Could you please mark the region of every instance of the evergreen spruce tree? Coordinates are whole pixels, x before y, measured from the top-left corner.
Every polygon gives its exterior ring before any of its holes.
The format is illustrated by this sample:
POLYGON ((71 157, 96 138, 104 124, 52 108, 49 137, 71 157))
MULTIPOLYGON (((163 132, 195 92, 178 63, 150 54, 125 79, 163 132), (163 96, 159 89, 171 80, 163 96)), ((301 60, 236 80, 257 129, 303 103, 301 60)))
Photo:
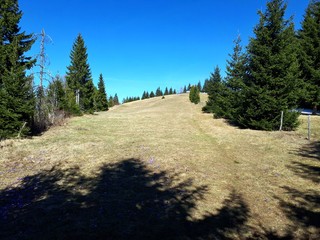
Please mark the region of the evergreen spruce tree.
POLYGON ((207 88, 209 81, 209 79, 205 79, 203 87, 203 92, 207 93, 207 88))
POLYGON ((83 111, 88 112, 92 112, 94 107, 94 86, 92 80, 90 68, 88 62, 88 58, 87 49, 85 45, 84 40, 80 33, 76 39, 73 45, 70 55, 71 63, 69 67, 68 65, 68 70, 66 78, 69 89, 75 93, 78 90, 80 90, 80 107, 83 111))
POLYGON ((227 60, 226 73, 227 75, 225 80, 227 88, 225 92, 224 117, 229 119, 237 123, 237 121, 243 100, 243 94, 245 85, 244 84, 244 80, 246 72, 246 59, 245 55, 242 51, 241 41, 240 34, 234 42, 235 44, 232 54, 229 54, 231 60, 227 60))
POLYGON ((198 88, 200 92, 202 92, 202 88, 201 81, 199 81, 197 85, 198 88))
POLYGON ((150 94, 149 98, 150 97, 151 98, 155 97, 155 95, 153 91, 151 91, 150 94))
POLYGON ((120 105, 119 99, 117 93, 116 93, 114 97, 114 105, 120 105))
POLYGON ((26 71, 32 68, 36 61, 30 57, 26 57, 25 53, 30 50, 34 42, 31 34, 25 34, 25 32, 21 32, 19 25, 22 15, 17 0, 2 0, 0 10, 0 117, 0 139, 16 136, 26 121, 27 126, 22 129, 22 135, 28 134, 31 126, 34 113, 34 98, 32 86, 32 77, 26 75, 26 71))
POLYGON ((174 88, 173 94, 177 94, 176 90, 174 88))
POLYGON ((167 86, 165 89, 164 95, 169 95, 169 92, 167 86))
POLYGON ((142 99, 141 97, 142 100, 146 99, 146 92, 144 91, 142 95, 142 99))
POLYGON ((191 86, 189 94, 189 99, 192 103, 197 104, 200 102, 200 92, 197 86, 191 86))
POLYGON ((185 87, 184 85, 183 92, 184 93, 188 92, 187 91, 186 85, 185 87))
POLYGON ((113 96, 110 95, 110 96, 108 100, 108 106, 109 108, 115 106, 115 104, 113 96))
POLYGON ((102 74, 100 74, 99 79, 98 85, 98 89, 95 101, 96 101, 96 107, 97 111, 107 111, 108 109, 108 105, 107 96, 105 88, 105 86, 102 74))
POLYGON ((173 93, 173 91, 172 86, 169 90, 169 95, 172 95, 173 93))
POLYGON ((224 107, 225 109, 226 93, 227 89, 224 83, 220 73, 220 69, 217 65, 214 70, 214 73, 211 73, 211 77, 207 83, 206 89, 208 96, 208 100, 202 110, 205 112, 210 113, 214 113, 215 118, 220 118, 225 116, 225 112, 224 107))
POLYGON ((295 35, 294 26, 291 19, 285 20, 284 18, 286 7, 283 0, 272 0, 267 3, 267 8, 265 13, 259 12, 260 18, 258 25, 254 28, 255 37, 250 39, 249 45, 247 49, 248 53, 248 75, 245 80, 245 86, 244 99, 240 115, 239 122, 242 126, 255 129, 270 130, 274 130, 279 129, 281 112, 284 111, 284 121, 283 125, 284 129, 289 130, 296 128, 298 124, 298 114, 290 111, 296 107, 299 96, 299 88, 301 85, 299 79, 299 66, 297 58, 297 43, 295 35))
POLYGON ((300 68, 302 73, 301 77, 304 83, 305 87, 305 91, 302 97, 301 105, 304 107, 313 108, 314 112, 316 112, 320 103, 320 0, 312 0, 309 4, 306 10, 302 24, 302 29, 298 33, 299 44, 300 44, 299 50, 299 54, 300 68))
POLYGON ((162 96, 163 94, 159 86, 156 91, 156 96, 162 96))
POLYGON ((50 111, 63 110, 67 109, 66 108, 66 93, 65 89, 64 84, 60 76, 57 75, 53 81, 51 81, 47 89, 47 100, 49 104, 47 105, 51 108, 50 111))

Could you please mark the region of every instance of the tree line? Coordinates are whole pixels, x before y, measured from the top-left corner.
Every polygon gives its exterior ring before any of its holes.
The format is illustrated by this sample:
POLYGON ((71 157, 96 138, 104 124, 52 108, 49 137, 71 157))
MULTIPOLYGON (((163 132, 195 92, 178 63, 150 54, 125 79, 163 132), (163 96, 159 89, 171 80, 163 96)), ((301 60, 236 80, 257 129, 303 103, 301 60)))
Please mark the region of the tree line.
POLYGON ((163 96, 168 95, 177 94, 176 90, 171 87, 171 88, 166 87, 164 91, 163 91, 159 86, 154 93, 154 91, 152 91, 149 93, 148 91, 144 91, 142 95, 141 100, 155 97, 163 96))
POLYGON ((264 130, 278 130, 282 111, 284 113, 283 128, 287 130, 294 130, 298 125, 298 116, 297 107, 310 108, 316 113, 320 102, 320 0, 311 0, 305 12, 300 31, 295 31, 294 24, 292 18, 285 19, 287 4, 282 0, 272 0, 267 2, 266 12, 259 11, 260 20, 253 30, 255 36, 250 38, 248 46, 244 49, 239 35, 234 42, 234 48, 226 67, 226 77, 222 79, 219 67, 215 67, 214 71, 206 82, 205 87, 208 94, 208 101, 203 108, 204 112, 214 113, 214 118, 224 118, 235 124, 245 128, 264 130))
MULTIPOLYGON (((216 118, 225 118, 242 127, 255 129, 274 130, 278 128, 282 112, 284 113, 283 128, 289 130, 295 129, 298 125, 298 113, 294 110, 298 107, 312 108, 316 113, 320 102, 320 0, 311 0, 305 12, 300 31, 295 31, 294 24, 292 18, 285 19, 287 4, 282 0, 269 0, 265 12, 259 11, 260 20, 253 30, 254 37, 250 38, 248 46, 242 48, 240 35, 234 42, 234 49, 227 62, 226 77, 222 79, 218 65, 202 87, 200 81, 194 89, 190 84, 184 87, 180 92, 203 91, 208 93, 208 101, 202 111, 213 113, 216 118)), ((19 25, 22 15, 17 0, 2 0, 0 11, 0 139, 40 132, 46 129, 60 113, 74 115, 79 115, 96 111, 106 111, 110 107, 120 103, 117 95, 107 97, 103 76, 100 73, 98 87, 94 85, 88 60, 87 49, 83 38, 80 33, 74 42, 70 55, 70 64, 67 68, 67 73, 65 77, 57 76, 51 80, 47 87, 37 86, 34 80, 34 76, 26 73, 35 66, 37 60, 25 55, 31 48, 35 41, 34 35, 26 33, 20 29, 19 25)), ((163 90, 157 88, 155 92, 144 91, 141 99, 151 98, 157 96, 163 96, 177 93, 172 88, 163 90)), ((129 101, 140 99, 139 97, 132 97, 124 100, 129 101)))
POLYGON ((58 75, 50 81, 49 85, 45 87, 41 84, 36 86, 33 75, 28 75, 27 71, 34 67, 37 60, 25 55, 30 50, 36 39, 33 34, 27 34, 20 29, 19 25, 22 15, 17 0, 2 0, 0 10, 0 119, 0 140, 11 137, 27 135, 31 133, 37 133, 45 130, 63 112, 63 117, 66 115, 80 115, 84 113, 93 113, 93 111, 107 111, 109 107, 120 103, 119 102, 117 95, 109 97, 108 101, 103 77, 101 73, 99 77, 98 88, 94 85, 88 60, 87 49, 81 34, 78 35, 72 47, 70 58, 71 62, 67 69, 68 69, 65 79, 58 75))

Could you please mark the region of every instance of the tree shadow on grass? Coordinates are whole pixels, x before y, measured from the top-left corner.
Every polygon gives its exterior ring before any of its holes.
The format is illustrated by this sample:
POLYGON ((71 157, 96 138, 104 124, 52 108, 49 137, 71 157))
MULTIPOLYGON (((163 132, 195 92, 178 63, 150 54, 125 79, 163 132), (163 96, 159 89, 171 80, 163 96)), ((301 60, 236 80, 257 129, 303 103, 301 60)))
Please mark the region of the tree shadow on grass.
POLYGON ((320 160, 320 142, 318 141, 316 142, 312 142, 306 145, 299 149, 299 151, 297 153, 298 156, 301 156, 307 158, 311 158, 316 160, 320 160))
POLYGON ((319 141, 308 145, 298 151, 298 155, 306 158, 310 158, 317 161, 310 161, 302 162, 294 161, 287 166, 295 175, 306 180, 306 184, 302 187, 298 189, 286 186, 282 187, 285 192, 284 197, 276 197, 279 201, 281 209, 292 222, 292 224, 287 231, 295 234, 291 236, 294 236, 299 239, 320 239, 320 188, 315 188, 314 184, 320 184, 320 166, 318 160, 320 159, 319 150, 320 150, 319 141))
POLYGON ((286 192, 287 198, 278 198, 280 206, 289 219, 292 221, 292 225, 288 227, 287 233, 289 231, 291 236, 295 236, 296 239, 319 239, 320 235, 320 198, 319 191, 309 190, 298 190, 293 188, 287 187, 282 187, 286 192))
POLYGON ((21 184, 0 191, 0 239, 7 239, 223 239, 242 235, 247 231, 246 222, 249 216, 249 210, 241 195, 234 190, 230 194, 216 214, 209 213, 200 220, 194 220, 191 215, 196 208, 197 201, 204 199, 207 190, 207 186, 196 186, 192 180, 181 181, 178 175, 171 175, 167 172, 152 172, 147 166, 137 159, 127 159, 115 164, 107 164, 102 167, 96 177, 92 178, 82 175, 78 168, 63 169, 59 166, 32 176, 21 179, 21 184))
POLYGON ((288 168, 292 170, 295 174, 305 179, 313 181, 315 183, 320 183, 320 164, 319 166, 315 166, 315 164, 311 164, 296 162, 292 162, 292 163, 288 168))

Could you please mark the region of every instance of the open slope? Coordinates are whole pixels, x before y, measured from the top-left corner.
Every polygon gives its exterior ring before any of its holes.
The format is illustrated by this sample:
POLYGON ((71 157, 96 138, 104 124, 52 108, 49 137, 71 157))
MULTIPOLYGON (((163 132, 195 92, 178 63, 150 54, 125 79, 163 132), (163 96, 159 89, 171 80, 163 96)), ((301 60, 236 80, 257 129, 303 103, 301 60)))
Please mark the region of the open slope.
MULTIPOLYGON (((294 133, 280 132, 267 132, 239 129, 200 111, 207 97, 202 94, 200 105, 190 104, 187 94, 165 97, 165 99, 156 98, 120 105, 104 113, 70 119, 65 125, 53 128, 42 136, 18 141, 8 141, 1 143, 0 156, 0 238, 28 238, 74 239, 78 237, 109 239, 173 239, 268 238, 272 237, 319 238, 320 200, 320 162, 318 142, 307 142, 303 128, 294 133)), ((319 124, 319 120, 313 116, 313 124, 319 124)))

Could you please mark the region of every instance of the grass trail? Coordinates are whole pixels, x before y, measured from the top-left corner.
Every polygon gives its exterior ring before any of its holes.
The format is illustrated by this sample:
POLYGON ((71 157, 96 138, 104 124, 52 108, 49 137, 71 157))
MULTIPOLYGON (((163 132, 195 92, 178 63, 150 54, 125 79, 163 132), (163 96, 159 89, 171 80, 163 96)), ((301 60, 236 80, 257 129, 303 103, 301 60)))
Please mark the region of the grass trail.
MULTIPOLYGON (((30 210, 41 209, 47 214, 46 221, 50 222, 59 217, 50 208, 60 209, 57 214, 66 214, 62 209, 72 210, 84 208, 84 213, 69 218, 63 226, 57 225, 48 230, 54 238, 67 238, 74 235, 74 229, 91 237, 110 235, 115 239, 124 239, 131 236, 146 238, 170 229, 172 238, 178 238, 180 231, 181 239, 214 238, 243 238, 258 237, 263 238, 287 236, 297 238, 318 236, 320 227, 316 220, 320 215, 319 197, 320 193, 319 128, 320 122, 317 117, 312 117, 313 129, 312 142, 306 141, 306 117, 300 117, 303 124, 296 132, 267 132, 239 129, 229 125, 223 120, 213 119, 211 114, 202 114, 201 109, 205 102, 207 96, 202 94, 200 105, 190 104, 187 94, 183 94, 134 102, 115 107, 109 111, 88 116, 72 118, 63 126, 52 128, 42 136, 16 141, 5 141, 0 150, 0 202, 7 206, 11 196, 9 191, 16 191, 23 196, 25 188, 30 182, 29 178, 36 178, 43 190, 24 203, 18 212, 16 204, 8 210, 0 209, 0 216, 9 220, 9 227, 4 234, 18 237, 17 226, 30 236, 37 237, 42 230, 28 232, 23 224, 30 210), (106 200, 102 200, 100 186, 104 182, 110 182, 114 189, 106 200), (100 208, 119 210, 110 213, 112 217, 101 217, 96 219, 98 208, 95 204, 102 201, 100 208), (149 222, 159 218, 151 216, 149 211, 157 212, 162 222, 150 227, 149 222), (94 219, 97 229, 91 233, 87 228, 89 219, 94 219), (129 202, 120 207, 113 202, 124 200, 129 202), (105 229, 98 224, 109 224, 115 230, 105 229), (75 203, 72 207, 65 206, 65 201, 75 203), (119 219, 125 222, 128 227, 123 229, 119 219), (192 225, 192 232, 185 229, 185 225, 192 225), (146 227, 141 236, 140 224, 146 227), (50 193, 47 184, 55 191, 50 193), (76 225, 71 221, 80 218, 76 225), (78 189, 76 194, 70 189, 78 189), (83 183, 79 191, 79 182, 83 183), (125 217, 118 217, 121 212, 125 217)), ((43 227, 40 223, 36 223, 30 227, 43 227)))

